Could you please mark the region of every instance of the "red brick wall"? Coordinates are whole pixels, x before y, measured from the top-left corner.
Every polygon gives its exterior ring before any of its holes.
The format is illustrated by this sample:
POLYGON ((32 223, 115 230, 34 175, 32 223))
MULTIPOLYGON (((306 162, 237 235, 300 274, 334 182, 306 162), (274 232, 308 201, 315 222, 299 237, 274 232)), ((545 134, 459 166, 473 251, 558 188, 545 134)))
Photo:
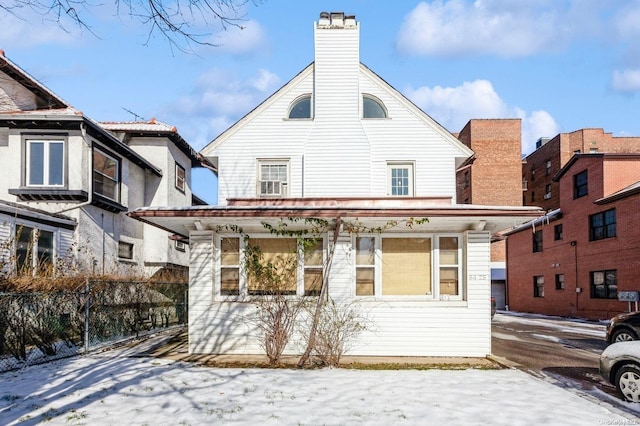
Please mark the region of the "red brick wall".
POLYGON ((489 119, 485 120, 470 120, 459 134, 459 140, 474 151, 476 158, 471 167, 462 170, 457 174, 458 202, 462 203, 468 199, 469 203, 483 205, 500 205, 517 206, 522 205, 520 176, 521 172, 521 119, 489 119), (465 186, 465 172, 469 177, 469 186, 465 186))
MULTIPOLYGON (((614 314, 627 311, 628 303, 610 299, 596 299, 591 297, 591 272, 613 269, 617 271, 618 291, 640 291, 640 193, 606 204, 595 204, 596 200, 603 197, 605 179, 611 167, 615 168, 616 160, 607 161, 606 156, 582 156, 562 177, 559 185, 561 201, 562 217, 558 220, 536 226, 536 230, 543 230, 543 251, 538 253, 532 252, 532 229, 527 229, 507 236, 507 279, 509 308, 516 311, 529 312, 594 319, 610 318, 614 314), (612 209, 616 208, 616 237, 595 241, 589 241, 589 215, 612 209), (573 176, 584 169, 588 170, 589 195, 573 200, 573 176), (545 293, 543 298, 533 297, 533 278, 537 274, 545 277, 545 293), (555 274, 565 274, 565 290, 555 290, 555 274), (554 225, 563 225, 563 240, 554 240, 554 225), (575 288, 581 288, 581 292, 577 293, 575 288)), ((636 167, 625 166, 628 179, 640 180, 640 160, 636 159, 636 167)))

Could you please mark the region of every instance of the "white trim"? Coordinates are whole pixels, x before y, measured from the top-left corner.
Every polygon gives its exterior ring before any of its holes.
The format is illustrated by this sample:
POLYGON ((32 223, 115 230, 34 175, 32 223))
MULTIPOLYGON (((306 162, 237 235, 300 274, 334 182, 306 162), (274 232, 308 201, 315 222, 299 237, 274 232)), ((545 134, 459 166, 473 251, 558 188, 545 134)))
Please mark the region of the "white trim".
POLYGON ((396 197, 413 197, 415 194, 415 161, 387 161, 387 180, 386 178, 387 186, 387 196, 396 197), (400 170, 408 170, 407 177, 408 179, 407 194, 400 194, 402 195, 393 194, 393 184, 392 186, 393 179, 392 174, 395 169, 400 170))
POLYGON ((26 172, 25 181, 26 186, 31 187, 65 187, 66 152, 66 138, 61 138, 57 139, 48 137, 49 138, 25 138, 25 151, 26 156, 25 165, 26 172), (42 168, 43 179, 42 183, 34 183, 30 182, 31 168, 31 149, 32 143, 40 143, 44 145, 43 149, 42 168), (62 144, 61 184, 53 184, 49 182, 50 173, 51 151, 51 144, 62 144))

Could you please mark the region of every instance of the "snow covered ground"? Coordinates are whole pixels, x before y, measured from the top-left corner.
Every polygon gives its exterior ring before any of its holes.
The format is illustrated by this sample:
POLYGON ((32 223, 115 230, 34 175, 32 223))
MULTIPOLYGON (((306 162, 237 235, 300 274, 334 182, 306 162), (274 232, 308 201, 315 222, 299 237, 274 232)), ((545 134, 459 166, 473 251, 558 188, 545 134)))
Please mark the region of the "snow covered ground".
POLYGON ((0 425, 78 425, 199 425, 203 424, 332 425, 364 424, 368 425, 415 424, 478 425, 619 425, 638 424, 640 420, 516 370, 429 370, 371 371, 340 369, 305 370, 285 369, 226 369, 201 367, 183 362, 142 357, 128 357, 123 349, 61 360, 0 375, 0 425))

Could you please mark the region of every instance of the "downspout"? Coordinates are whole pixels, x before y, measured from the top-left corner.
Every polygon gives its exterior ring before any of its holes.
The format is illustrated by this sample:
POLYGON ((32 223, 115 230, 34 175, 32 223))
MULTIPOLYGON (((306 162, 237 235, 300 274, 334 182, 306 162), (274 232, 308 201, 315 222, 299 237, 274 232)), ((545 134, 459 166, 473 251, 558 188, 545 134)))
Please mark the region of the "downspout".
MULTIPOLYGON (((87 168, 88 174, 87 179, 88 187, 88 200, 79 204, 61 210, 53 213, 59 214, 84 207, 92 204, 93 200, 93 190, 92 186, 93 173, 92 175, 93 170, 92 163, 89 163, 89 165, 87 168)), ((87 146, 91 147, 87 139, 87 135, 86 126, 84 122, 80 122, 80 127, 83 140, 87 146)))
POLYGON ((575 284, 576 302, 575 300, 576 313, 578 312, 579 308, 579 295, 582 290, 581 289, 578 285, 578 264, 577 245, 577 241, 571 241, 570 244, 574 248, 574 252, 575 274, 575 284))

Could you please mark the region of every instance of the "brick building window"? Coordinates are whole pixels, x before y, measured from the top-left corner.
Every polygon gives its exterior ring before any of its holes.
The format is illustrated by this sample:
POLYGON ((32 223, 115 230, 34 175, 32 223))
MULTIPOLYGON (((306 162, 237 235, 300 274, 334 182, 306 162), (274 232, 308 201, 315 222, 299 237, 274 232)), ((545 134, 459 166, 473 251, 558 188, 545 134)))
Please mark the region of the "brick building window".
POLYGON ((544 297, 544 276, 534 276, 533 279, 533 283, 534 297, 544 297))
POLYGON ((590 241, 594 241, 614 237, 616 236, 616 214, 615 209, 610 209, 610 210, 589 216, 589 221, 590 241))
POLYGON ((535 202, 535 193, 533 190, 531 193, 531 202, 535 202))
POLYGON ((543 237, 542 230, 540 230, 533 233, 533 239, 532 237, 533 245, 533 251, 534 253, 543 251, 543 237))
POLYGON ((597 299, 617 299, 617 270, 605 270, 603 271, 593 271, 590 273, 591 281, 591 297, 597 299))
POLYGON ((545 165, 545 174, 548 175, 551 173, 551 160, 546 160, 545 165))
POLYGON ((561 224, 559 224, 554 226, 554 240, 562 240, 563 238, 563 225, 561 224))
POLYGON ((556 274, 555 277, 555 286, 556 290, 564 290, 564 285, 565 279, 564 274, 556 274))
POLYGON ((536 169, 532 168, 530 174, 530 180, 533 181, 535 180, 535 170, 536 169))
POLYGON ((573 195, 574 199, 582 197, 588 195, 588 177, 587 170, 579 173, 573 176, 574 182, 574 188, 573 195))
POLYGON ((544 199, 547 200, 551 198, 551 184, 546 184, 545 188, 545 192, 544 199))

